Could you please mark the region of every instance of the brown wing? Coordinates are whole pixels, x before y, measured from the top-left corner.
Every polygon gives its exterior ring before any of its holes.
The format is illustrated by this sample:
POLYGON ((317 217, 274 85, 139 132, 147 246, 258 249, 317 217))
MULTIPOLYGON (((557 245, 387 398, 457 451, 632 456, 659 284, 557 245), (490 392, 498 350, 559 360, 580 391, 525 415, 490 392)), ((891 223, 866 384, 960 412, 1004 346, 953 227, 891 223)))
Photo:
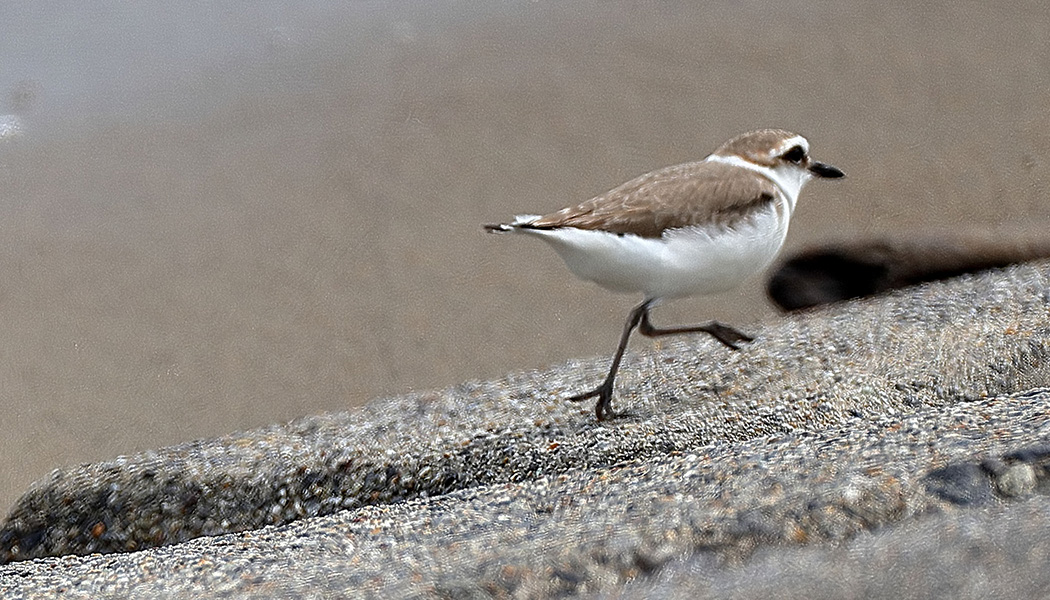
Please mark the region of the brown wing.
POLYGON ((771 181, 738 168, 720 163, 702 161, 664 168, 638 177, 588 201, 539 218, 523 226, 530 228, 547 229, 570 227, 585 229, 600 229, 618 233, 631 233, 646 237, 660 237, 665 230, 706 223, 717 220, 730 225, 742 219, 758 205, 771 203, 776 195, 776 189, 771 181))

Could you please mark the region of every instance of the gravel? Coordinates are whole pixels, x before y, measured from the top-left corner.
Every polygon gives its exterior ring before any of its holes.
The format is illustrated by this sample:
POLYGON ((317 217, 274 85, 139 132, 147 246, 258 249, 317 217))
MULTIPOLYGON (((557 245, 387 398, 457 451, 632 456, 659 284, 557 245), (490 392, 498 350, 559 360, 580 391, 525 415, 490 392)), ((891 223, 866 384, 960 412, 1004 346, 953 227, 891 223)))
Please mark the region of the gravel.
POLYGON ((21 497, 0 530, 0 593, 5 597, 547 597, 552 595, 757 597, 782 588, 812 597, 871 596, 894 588, 894 576, 907 575, 915 598, 945 588, 963 596, 994 588, 1029 592, 1046 581, 1040 570, 1021 582, 1013 580, 1046 553, 1050 446, 1050 263, 1028 263, 754 324, 746 329, 758 339, 737 353, 702 337, 684 337, 633 350, 621 371, 614 407, 629 414, 612 422, 596 423, 590 406, 567 403, 564 396, 601 378, 607 356, 434 392, 377 400, 357 412, 312 417, 276 426, 56 471, 21 497))

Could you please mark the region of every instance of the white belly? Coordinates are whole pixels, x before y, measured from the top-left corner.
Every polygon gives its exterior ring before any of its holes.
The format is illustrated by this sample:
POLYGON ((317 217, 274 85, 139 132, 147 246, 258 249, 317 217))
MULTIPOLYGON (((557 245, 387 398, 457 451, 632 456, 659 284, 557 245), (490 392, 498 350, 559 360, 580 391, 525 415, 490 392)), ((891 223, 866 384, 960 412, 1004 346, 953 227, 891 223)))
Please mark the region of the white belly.
POLYGON ((658 239, 571 228, 548 230, 519 229, 521 233, 539 237, 552 246, 576 276, 616 292, 641 292, 648 298, 673 298, 718 293, 735 287, 748 277, 766 268, 779 252, 787 233, 788 217, 786 209, 776 210, 776 203, 760 214, 740 222, 733 228, 711 228, 693 227, 676 230, 658 239))

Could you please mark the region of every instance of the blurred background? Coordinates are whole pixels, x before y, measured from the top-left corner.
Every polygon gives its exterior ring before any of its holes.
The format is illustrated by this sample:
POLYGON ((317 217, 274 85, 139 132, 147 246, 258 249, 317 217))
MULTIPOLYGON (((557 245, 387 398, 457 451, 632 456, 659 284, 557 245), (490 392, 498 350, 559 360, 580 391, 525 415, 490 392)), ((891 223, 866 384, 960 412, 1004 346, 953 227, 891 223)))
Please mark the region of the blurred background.
MULTIPOLYGON (((564 0, 526 2, 429 0, 168 3, 146 1, 76 3, 5 2, 0 7, 0 477, 0 505, 6 506, 53 468, 351 407, 376 397, 429 389, 611 352, 626 312, 639 298, 614 295, 574 279, 551 250, 535 240, 484 235, 479 225, 582 201, 652 168, 701 158, 734 134, 758 127, 783 127, 809 136, 816 157, 846 170, 848 180, 814 183, 804 192, 789 235, 789 249, 826 239, 938 230, 1045 231, 1050 187, 1050 7, 1046 2, 941 2, 723 1, 700 3, 564 0)), ((720 319, 746 330, 773 314, 758 278, 735 293, 674 303, 657 311, 658 324, 720 319)))

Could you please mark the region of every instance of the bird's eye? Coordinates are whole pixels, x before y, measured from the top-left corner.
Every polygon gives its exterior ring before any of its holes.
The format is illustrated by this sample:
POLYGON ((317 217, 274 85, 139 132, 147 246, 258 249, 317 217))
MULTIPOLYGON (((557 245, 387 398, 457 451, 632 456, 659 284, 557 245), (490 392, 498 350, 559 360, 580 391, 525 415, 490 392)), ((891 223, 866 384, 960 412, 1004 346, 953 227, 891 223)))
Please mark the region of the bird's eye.
POLYGON ((803 147, 797 145, 792 147, 780 157, 790 163, 800 163, 805 158, 806 152, 803 147))

